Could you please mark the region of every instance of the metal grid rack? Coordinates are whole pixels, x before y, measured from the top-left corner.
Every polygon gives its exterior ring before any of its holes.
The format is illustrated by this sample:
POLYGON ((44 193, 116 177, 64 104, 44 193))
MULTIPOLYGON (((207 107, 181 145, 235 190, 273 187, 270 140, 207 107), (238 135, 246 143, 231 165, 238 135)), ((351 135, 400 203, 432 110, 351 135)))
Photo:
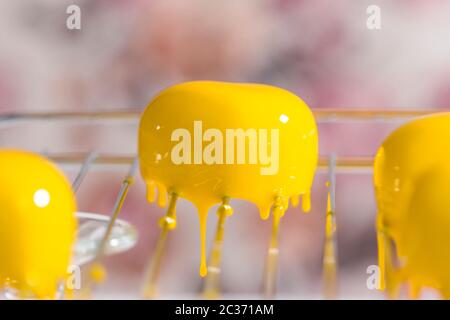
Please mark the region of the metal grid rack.
MULTIPOLYGON (((326 215, 325 236, 326 234, 323 260, 324 296, 330 298, 336 297, 336 267, 338 258, 336 244, 336 215, 335 192, 339 188, 336 184, 336 175, 343 173, 371 172, 373 160, 372 155, 354 156, 342 156, 338 153, 320 154, 318 169, 328 174, 328 202, 326 215)), ((104 166, 108 171, 118 167, 125 167, 129 170, 123 179, 110 214, 109 224, 106 232, 98 247, 94 262, 98 262, 102 259, 107 241, 115 221, 119 215, 130 188, 133 183, 137 170, 137 159, 136 154, 100 153, 95 150, 88 152, 82 152, 44 153, 48 157, 59 164, 80 166, 72 185, 75 193, 79 189, 88 173, 98 167, 104 166)), ((100 122, 107 124, 112 122, 120 124, 125 123, 137 124, 140 116, 140 111, 93 111, 89 112, 33 112, 11 113, 0 115, 0 129, 23 123, 49 122, 96 123, 100 122)), ((435 110, 429 109, 314 109, 313 112, 319 125, 328 123, 362 121, 370 121, 381 122, 398 121, 402 122, 411 118, 437 112, 450 111, 443 109, 435 110)), ((266 295, 271 296, 275 295, 274 282, 273 276, 266 285, 266 295)))

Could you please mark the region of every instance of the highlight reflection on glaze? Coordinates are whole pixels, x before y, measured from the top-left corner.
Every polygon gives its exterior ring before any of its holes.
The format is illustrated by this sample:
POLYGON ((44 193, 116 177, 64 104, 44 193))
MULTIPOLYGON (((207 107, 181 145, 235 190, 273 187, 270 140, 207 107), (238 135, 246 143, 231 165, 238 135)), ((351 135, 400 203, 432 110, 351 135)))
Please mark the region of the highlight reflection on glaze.
POLYGON ((450 194, 448 186, 450 182, 450 112, 420 118, 404 125, 392 133, 383 144, 377 153, 374 166, 374 182, 378 207, 377 226, 382 288, 386 287, 390 297, 397 298, 400 285, 405 282, 409 285, 410 296, 414 298, 418 297, 423 286, 437 289, 445 299, 450 299, 450 194))
MULTIPOLYGON (((316 123, 310 110, 302 100, 288 91, 267 85, 212 82, 191 82, 173 86, 160 93, 149 105, 142 116, 139 131, 139 156, 141 172, 147 186, 147 197, 150 202, 154 201, 158 189, 158 203, 162 206, 166 206, 168 193, 193 201, 198 210, 200 221, 201 255, 200 275, 205 276, 207 272, 205 251, 206 221, 209 208, 216 204, 223 203, 224 199, 235 198, 251 201, 259 207, 261 218, 267 219, 276 199, 287 201, 292 198, 296 203, 299 195, 303 196, 303 211, 310 211, 310 192, 318 157, 318 140, 316 123), (208 148, 227 151, 224 140, 217 144, 218 136, 226 137, 227 130, 237 130, 241 133, 246 132, 267 133, 262 139, 266 144, 255 143, 256 150, 271 156, 272 161, 278 156, 279 166, 274 174, 262 174, 262 169, 269 169, 266 162, 256 161, 262 154, 252 154, 252 140, 253 135, 245 136, 246 152, 242 161, 228 162, 224 156, 225 161, 205 162, 202 154, 195 151, 196 144, 202 144, 201 152, 208 148), (190 164, 173 162, 171 156, 173 149, 181 140, 173 139, 172 133, 180 129, 185 129, 194 140, 189 146, 192 151, 190 164), (270 144, 275 142, 273 132, 277 132, 278 150, 270 148, 270 144), (205 141, 204 133, 208 130, 215 133, 205 141), (202 132, 195 132, 198 127, 200 120, 202 132)), ((231 151, 236 151, 238 143, 236 139, 231 151)))
POLYGON ((67 271, 71 257, 73 244, 75 239, 76 221, 75 217, 76 205, 70 185, 62 173, 51 163, 47 159, 32 153, 15 150, 0 150, 0 289, 10 287, 16 290, 19 297, 55 298, 57 288, 68 276, 67 271))

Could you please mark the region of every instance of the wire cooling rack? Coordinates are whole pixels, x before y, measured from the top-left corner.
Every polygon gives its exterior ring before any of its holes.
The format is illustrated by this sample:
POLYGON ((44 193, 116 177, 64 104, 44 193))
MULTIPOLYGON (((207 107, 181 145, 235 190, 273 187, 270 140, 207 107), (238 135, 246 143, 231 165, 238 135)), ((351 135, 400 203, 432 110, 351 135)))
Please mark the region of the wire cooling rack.
MULTIPOLYGON (((87 122, 93 125, 97 123, 129 123, 137 125, 142 111, 120 111, 59 112, 30 112, 10 113, 0 114, 0 129, 25 123, 46 122, 68 122, 72 123, 76 122, 85 123, 87 122)), ((319 124, 358 122, 365 122, 384 123, 389 122, 400 123, 412 118, 438 112, 445 112, 450 111, 449 109, 335 109, 314 109, 313 112, 318 123, 319 124)), ((83 152, 46 153, 46 155, 57 163, 83 165, 80 170, 83 176, 90 170, 92 166, 104 165, 123 166, 131 165, 136 157, 136 154, 130 154, 112 153, 108 152, 98 153, 95 151, 83 152)), ((341 172, 341 170, 357 170, 364 169, 371 170, 373 162, 372 155, 354 156, 342 156, 335 152, 333 163, 337 172, 341 172)), ((329 167, 330 161, 330 155, 322 155, 319 158, 319 169, 325 169, 329 167)))
MULTIPOLYGON (((335 298, 337 294, 336 281, 336 271, 338 258, 336 240, 336 216, 340 215, 336 207, 336 190, 340 189, 336 182, 336 175, 343 174, 363 173, 370 174, 372 170, 373 156, 376 151, 375 147, 394 128, 400 124, 412 118, 438 112, 450 111, 445 109, 315 109, 313 111, 319 126, 319 133, 324 126, 324 131, 333 136, 327 126, 347 126, 353 123, 359 124, 356 131, 363 134, 367 123, 374 125, 380 124, 382 129, 372 129, 380 134, 373 146, 367 147, 371 150, 362 154, 350 154, 340 151, 341 145, 334 146, 329 144, 322 148, 319 158, 318 170, 327 174, 328 202, 326 213, 325 238, 323 256, 324 297, 335 298)), ((102 240, 98 244, 93 260, 99 262, 102 258, 115 222, 118 217, 137 172, 137 158, 134 152, 127 153, 107 150, 98 150, 95 146, 88 151, 72 150, 58 151, 38 150, 60 165, 75 165, 79 168, 72 185, 75 192, 80 188, 84 179, 91 171, 101 167, 106 170, 114 170, 118 168, 127 168, 127 173, 123 178, 109 216, 109 223, 102 240)), ((100 124, 104 126, 114 125, 119 126, 126 124, 136 129, 141 111, 117 111, 61 112, 31 112, 7 113, 0 115, 0 143, 5 144, 1 137, 5 131, 24 124, 37 124, 60 123, 63 127, 67 124, 84 124, 88 126, 94 126, 100 124)), ((277 278, 273 275, 266 275, 264 294, 272 298, 276 294, 275 283, 277 278)), ((207 279, 205 283, 209 290, 216 290, 217 282, 213 279, 207 279)), ((8 139, 8 147, 14 146, 14 139, 8 139)))

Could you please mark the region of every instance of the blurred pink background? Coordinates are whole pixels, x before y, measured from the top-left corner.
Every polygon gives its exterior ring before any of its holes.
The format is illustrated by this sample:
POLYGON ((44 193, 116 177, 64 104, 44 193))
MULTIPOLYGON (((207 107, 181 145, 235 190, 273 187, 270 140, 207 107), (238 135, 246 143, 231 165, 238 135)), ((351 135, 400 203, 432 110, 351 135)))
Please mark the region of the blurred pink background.
MULTIPOLYGON (((191 0, 40 0, 0 1, 0 113, 28 111, 61 111, 142 110, 160 89, 179 82, 202 79, 265 83, 289 89, 301 97, 313 108, 445 108, 450 106, 450 2, 445 0, 358 1, 354 0, 229 0, 225 1, 191 0), (82 11, 82 30, 67 30, 66 25, 66 7, 71 4, 78 4, 82 11), (381 30, 369 30, 366 26, 368 5, 378 5, 381 9, 381 30)), ((339 261, 339 291, 342 298, 382 299, 381 293, 367 289, 367 267, 377 263, 374 225, 375 209, 370 172, 361 174, 339 175, 337 179, 337 210, 339 261)), ((282 225, 279 298, 322 298, 321 276, 326 198, 325 173, 318 173, 314 187, 312 213, 303 216, 298 209, 290 209, 282 225)), ((97 151, 132 155, 136 149, 136 123, 93 124, 89 123, 52 123, 0 126, 0 143, 2 147, 19 147, 41 152, 97 151)), ((260 220, 253 204, 234 201, 235 215, 227 223, 222 281, 225 297, 259 297, 271 223, 260 220)), ((121 217, 138 226, 140 238, 137 246, 130 251, 107 259, 109 280, 97 290, 95 298, 138 298, 144 269, 153 250, 158 233, 157 220, 163 213, 162 209, 146 203, 143 183, 139 178, 126 201, 121 217)), ((198 224, 193 206, 185 200, 179 203, 179 228, 171 234, 160 283, 162 298, 195 297, 202 286, 197 273, 199 256, 198 224)), ((383 139, 399 123, 320 123, 320 155, 372 156, 383 139)), ((78 193, 79 210, 109 214, 126 168, 113 172, 102 170, 90 172, 78 193)), ((210 214, 208 237, 211 243, 216 217, 210 214)), ((78 168, 65 168, 72 179, 78 168)))

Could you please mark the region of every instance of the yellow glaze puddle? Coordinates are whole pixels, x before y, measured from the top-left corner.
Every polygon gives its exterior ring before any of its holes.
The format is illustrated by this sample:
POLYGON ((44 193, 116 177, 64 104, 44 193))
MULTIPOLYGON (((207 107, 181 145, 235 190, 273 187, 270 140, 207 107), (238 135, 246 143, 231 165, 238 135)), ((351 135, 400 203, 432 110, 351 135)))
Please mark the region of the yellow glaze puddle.
POLYGON ((450 299, 450 191, 448 187, 450 182, 450 113, 441 113, 417 119, 404 125, 392 133, 383 144, 377 153, 374 166, 374 180, 378 209, 377 225, 379 249, 379 263, 381 270, 381 288, 386 288, 391 298, 397 298, 400 284, 408 283, 411 298, 419 298, 422 287, 430 287, 439 291, 444 298, 450 299))
POLYGON ((310 211, 310 191, 317 163, 318 153, 318 138, 315 120, 308 106, 299 98, 286 90, 265 85, 199 81, 179 84, 162 91, 148 106, 142 116, 139 129, 139 156, 141 173, 147 185, 147 197, 150 202, 157 200, 160 206, 167 205, 167 194, 175 194, 194 203, 198 210, 200 225, 201 253, 200 276, 207 275, 205 245, 208 210, 214 205, 222 202, 224 198, 236 198, 249 201, 257 205, 262 219, 267 219, 276 199, 291 200, 295 206, 299 203, 298 196, 302 196, 302 206, 305 211, 310 211), (246 153, 239 152, 244 145, 246 153), (239 135, 232 136, 233 131, 239 135))
POLYGON ((18 291, 18 297, 55 298, 57 288, 67 277, 67 271, 75 238, 76 222, 75 214, 76 204, 70 185, 62 173, 48 160, 38 155, 23 151, 2 149, 0 155, 0 288, 11 287, 18 291))

